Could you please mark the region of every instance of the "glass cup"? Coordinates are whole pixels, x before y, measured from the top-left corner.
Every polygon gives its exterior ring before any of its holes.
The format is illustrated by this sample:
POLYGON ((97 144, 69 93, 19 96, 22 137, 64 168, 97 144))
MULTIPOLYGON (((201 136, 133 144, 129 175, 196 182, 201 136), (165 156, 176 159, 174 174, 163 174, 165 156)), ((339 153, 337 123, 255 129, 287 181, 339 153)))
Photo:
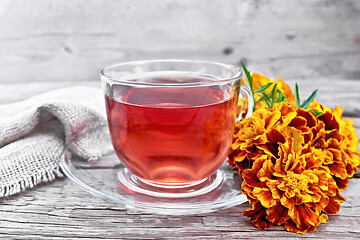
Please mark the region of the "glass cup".
MULTIPOLYGON (((186 60, 148 60, 117 64, 104 68, 101 72, 101 78, 105 97, 108 123, 113 147, 115 152, 125 167, 125 171, 118 175, 121 183, 131 190, 137 192, 152 196, 172 198, 173 197, 189 197, 202 195, 216 188, 222 182, 222 175, 217 170, 222 166, 228 155, 232 141, 232 136, 235 120, 242 118, 236 114, 240 95, 242 97, 253 98, 247 86, 241 86, 241 70, 235 66, 213 62, 186 60)), ((251 115, 252 101, 249 101, 247 116, 251 115)))

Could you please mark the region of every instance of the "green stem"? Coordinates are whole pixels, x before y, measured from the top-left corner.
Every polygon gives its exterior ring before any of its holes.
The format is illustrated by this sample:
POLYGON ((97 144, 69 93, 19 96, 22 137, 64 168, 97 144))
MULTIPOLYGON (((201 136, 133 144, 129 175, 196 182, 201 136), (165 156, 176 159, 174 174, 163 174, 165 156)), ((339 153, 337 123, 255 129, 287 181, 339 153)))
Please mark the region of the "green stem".
POLYGON ((250 73, 245 66, 241 60, 241 64, 246 75, 249 85, 253 98, 253 111, 254 113, 256 109, 255 94, 253 88, 253 80, 250 73))

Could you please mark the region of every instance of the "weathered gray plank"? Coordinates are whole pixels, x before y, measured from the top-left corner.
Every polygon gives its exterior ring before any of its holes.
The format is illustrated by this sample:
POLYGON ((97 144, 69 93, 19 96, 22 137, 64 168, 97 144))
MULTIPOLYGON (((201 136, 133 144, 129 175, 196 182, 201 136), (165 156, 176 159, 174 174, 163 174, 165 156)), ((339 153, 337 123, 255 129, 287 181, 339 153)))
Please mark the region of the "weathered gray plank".
MULTIPOLYGON (((66 239, 75 238, 86 238, 97 237, 106 239, 129 238, 172 238, 181 237, 198 238, 207 237, 214 238, 219 237, 234 238, 238 237, 251 238, 271 237, 277 239, 302 237, 295 234, 284 231, 282 227, 275 227, 265 230, 259 230, 252 226, 247 217, 242 216, 242 212, 249 207, 248 203, 233 208, 212 213, 193 216, 165 216, 128 212, 119 207, 102 201, 79 189, 67 179, 63 179, 38 187, 34 190, 1 200, 0 209, 2 213, 0 220, 0 236, 20 236, 25 235, 30 238, 47 239, 58 237, 66 239)), ((343 193, 347 200, 337 215, 330 216, 328 223, 321 225, 315 233, 304 235, 313 238, 341 238, 345 236, 351 238, 358 238, 360 233, 359 227, 360 221, 359 199, 360 194, 357 190, 360 186, 360 180, 355 178, 350 180, 350 186, 343 193)))
POLYGON ((44 0, 23 1, 17 0, 2 0, 0 7, 0 82, 63 81, 97 81, 99 69, 111 63, 138 59, 183 58, 212 60, 236 64, 242 59, 246 61, 250 67, 266 74, 279 75, 288 78, 300 78, 323 77, 353 79, 360 79, 360 34, 358 24, 360 20, 360 2, 356 0, 339 1, 335 0, 314 0, 292 1, 275 0, 263 1, 236 0, 216 1, 197 0, 176 1, 122 1, 108 0, 99 2, 95 0, 81 1, 66 0, 51 2, 44 0))

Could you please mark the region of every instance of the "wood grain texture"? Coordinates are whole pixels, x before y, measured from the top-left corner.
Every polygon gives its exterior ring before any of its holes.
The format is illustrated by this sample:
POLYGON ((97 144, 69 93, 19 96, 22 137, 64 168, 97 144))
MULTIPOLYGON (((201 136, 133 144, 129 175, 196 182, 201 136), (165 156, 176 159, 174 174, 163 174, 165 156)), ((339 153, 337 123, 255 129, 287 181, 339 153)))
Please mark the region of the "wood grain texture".
POLYGON ((39 0, 1 0, 0 9, 0 82, 63 81, 97 81, 99 70, 104 66, 113 63, 139 59, 178 58, 212 60, 235 64, 239 64, 240 59, 246 62, 251 69, 276 76, 280 75, 286 78, 327 78, 360 79, 360 28, 360 0, 310 0, 294 1, 272 0, 265 1, 241 0, 210 1, 204 0, 193 1, 189 0, 140 1, 123 0, 119 1, 111 0, 98 1, 94 0, 63 0, 59 1, 39 0))
POLYGON ((0 237, 28 239, 89 239, 93 238, 104 239, 158 239, 162 238, 179 239, 261 239, 265 238, 280 239, 312 238, 319 239, 358 239, 360 235, 360 205, 359 200, 360 194, 357 190, 360 186, 360 178, 354 178, 350 180, 350 187, 341 193, 348 199, 342 205, 340 212, 336 215, 331 215, 327 224, 321 224, 316 232, 302 235, 287 232, 281 227, 274 227, 264 230, 259 230, 252 225, 247 217, 242 216, 243 211, 251 206, 246 203, 229 209, 207 214, 184 216, 167 216, 147 214, 127 211, 120 207, 102 201, 85 192, 66 179, 61 179, 46 185, 40 186, 33 190, 8 198, 0 200, 0 209, 2 213, 0 219, 0 237))
MULTIPOLYGON (((360 239, 360 171, 350 180, 349 187, 341 193, 346 199, 337 215, 331 215, 327 224, 321 224, 316 232, 302 235, 287 232, 279 226, 264 230, 259 230, 252 225, 247 217, 243 217, 243 211, 251 206, 247 203, 228 209, 212 213, 186 216, 169 216, 146 214, 134 211, 128 211, 120 206, 105 202, 80 189, 67 179, 63 178, 10 197, 0 199, 0 237, 6 239, 137 239, 298 239, 302 238, 325 239, 360 239)), ((356 93, 359 89, 359 81, 354 82, 348 80, 326 81, 318 80, 316 85, 321 93, 318 97, 326 104, 331 104, 336 99, 338 105, 350 106, 360 102, 356 93)), ((56 88, 74 85, 70 82, 46 82, 44 83, 0 84, 1 103, 8 103, 20 100, 41 92, 56 88), (13 95, 21 87, 25 90, 20 90, 21 94, 13 95)), ((301 81, 302 96, 309 94, 312 88, 312 81, 301 81)), ((356 128, 356 132, 360 137, 360 117, 359 113, 353 114, 349 108, 348 113, 354 115, 352 119, 356 128)), ((82 82, 81 84, 87 86, 99 86, 93 82, 82 82)))

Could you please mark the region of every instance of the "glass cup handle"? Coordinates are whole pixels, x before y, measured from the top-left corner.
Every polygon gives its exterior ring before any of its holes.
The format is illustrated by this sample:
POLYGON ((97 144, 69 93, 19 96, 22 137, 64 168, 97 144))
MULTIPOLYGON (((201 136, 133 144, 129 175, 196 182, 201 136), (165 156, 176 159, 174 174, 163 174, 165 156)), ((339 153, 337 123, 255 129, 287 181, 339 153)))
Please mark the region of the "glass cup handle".
MULTIPOLYGON (((245 118, 247 118, 251 116, 253 112, 253 108, 254 104, 253 97, 252 93, 249 87, 245 85, 242 85, 240 89, 240 94, 244 99, 246 94, 248 97, 247 106, 248 104, 248 110, 246 114, 245 118)), ((241 108, 241 110, 239 116, 237 117, 237 121, 241 120, 242 116, 242 112, 244 105, 244 103, 241 108)))

